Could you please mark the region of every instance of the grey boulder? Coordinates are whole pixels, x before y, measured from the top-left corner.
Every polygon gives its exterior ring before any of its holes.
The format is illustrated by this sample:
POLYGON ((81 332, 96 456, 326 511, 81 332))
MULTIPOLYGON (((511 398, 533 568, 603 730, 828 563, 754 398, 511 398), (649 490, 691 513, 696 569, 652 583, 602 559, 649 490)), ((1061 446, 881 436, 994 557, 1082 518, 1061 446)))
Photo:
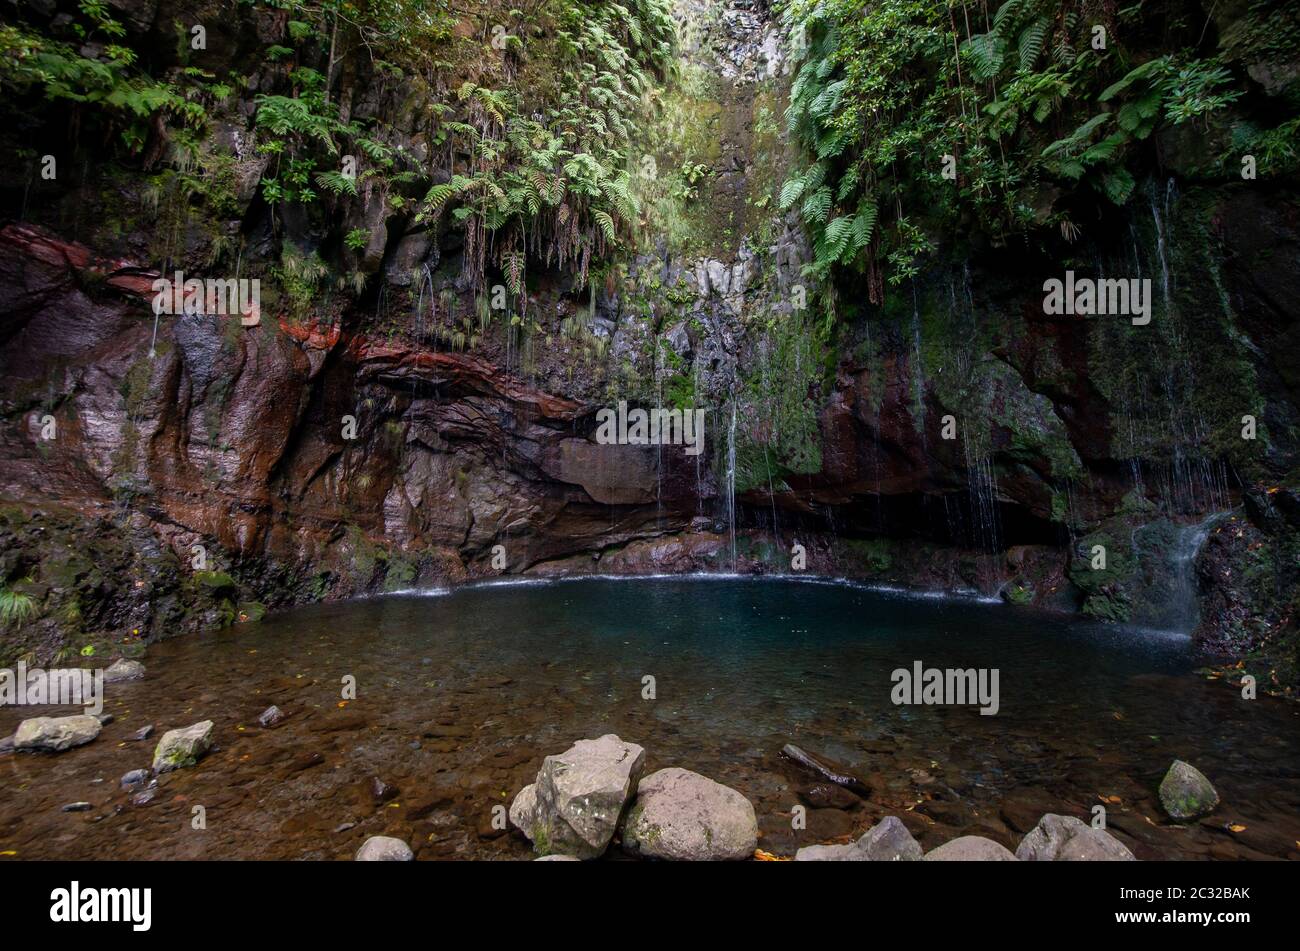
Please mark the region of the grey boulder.
POLYGON ((922 859, 923 855, 921 848, 900 820, 893 816, 887 816, 861 836, 856 842, 844 845, 815 845, 798 849, 794 861, 914 861, 922 859))
POLYGON ((370 836, 358 850, 355 856, 355 861, 410 861, 414 860, 414 854, 408 845, 400 839, 386 836, 370 836))
POLYGON ((546 756, 534 783, 524 787, 511 804, 509 815, 511 822, 529 838, 538 855, 563 854, 582 859, 595 858, 604 853, 616 830, 623 811, 641 776, 645 755, 643 747, 623 741, 613 733, 598 738, 580 740, 561 754, 546 756))
POLYGON ((1015 853, 1016 858, 1022 861, 1136 861, 1130 850, 1105 830, 1093 828, 1077 818, 1046 813, 1034 829, 1024 836, 1015 853))
POLYGON ((39 717, 22 721, 14 734, 14 749, 60 752, 89 742, 96 738, 102 729, 102 724, 97 717, 85 714, 60 717, 39 717))
POLYGON ((751 858, 757 846, 757 822, 752 804, 739 792, 696 773, 681 768, 668 768, 656 772, 639 781, 636 797, 623 824, 622 841, 624 851, 645 857, 683 861, 741 860, 751 858))
POLYGON ((978 836, 963 836, 952 840, 925 854, 922 860, 929 861, 1017 861, 1016 856, 1003 846, 989 839, 978 836))

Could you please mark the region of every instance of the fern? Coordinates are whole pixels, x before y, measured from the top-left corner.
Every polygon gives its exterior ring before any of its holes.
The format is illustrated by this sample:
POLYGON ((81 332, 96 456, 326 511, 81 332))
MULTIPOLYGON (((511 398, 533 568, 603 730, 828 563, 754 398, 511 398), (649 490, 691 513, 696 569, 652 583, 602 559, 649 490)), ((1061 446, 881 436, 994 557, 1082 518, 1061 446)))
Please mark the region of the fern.
POLYGON ((1019 37, 1018 48, 1019 68, 1023 71, 1029 72, 1037 60, 1041 56, 1051 23, 1045 19, 1039 19, 1024 29, 1019 37))

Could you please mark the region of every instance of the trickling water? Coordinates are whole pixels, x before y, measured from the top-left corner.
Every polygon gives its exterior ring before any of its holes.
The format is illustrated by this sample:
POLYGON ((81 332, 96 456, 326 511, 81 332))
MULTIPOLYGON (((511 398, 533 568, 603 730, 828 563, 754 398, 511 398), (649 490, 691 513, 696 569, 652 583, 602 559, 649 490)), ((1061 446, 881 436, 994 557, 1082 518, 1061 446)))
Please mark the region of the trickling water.
POLYGON ((1169 607, 1170 629, 1191 633, 1199 622, 1199 604, 1195 571, 1195 562, 1201 548, 1215 523, 1226 513, 1218 512, 1199 523, 1183 526, 1178 534, 1176 547, 1171 554, 1171 568, 1174 579, 1174 596, 1169 607))
POLYGON ((736 449, 736 433, 737 413, 736 402, 733 395, 731 407, 731 418, 728 433, 727 466, 726 476, 727 482, 727 501, 732 567, 736 565, 737 557, 735 499, 736 449))
POLYGON ((1199 551, 1215 525, 1228 512, 1217 512, 1198 522, 1175 525, 1163 520, 1135 529, 1133 536, 1135 551, 1146 564, 1140 575, 1145 584, 1135 597, 1135 622, 1151 628, 1191 635, 1199 622, 1199 604, 1195 565, 1199 551))
POLYGON ((922 358, 922 343, 919 310, 919 304, 915 282, 912 283, 914 305, 912 319, 912 327, 914 358, 914 365, 912 375, 912 382, 915 422, 919 429, 923 449, 928 458, 928 442, 926 428, 926 417, 924 399, 924 374, 922 358))

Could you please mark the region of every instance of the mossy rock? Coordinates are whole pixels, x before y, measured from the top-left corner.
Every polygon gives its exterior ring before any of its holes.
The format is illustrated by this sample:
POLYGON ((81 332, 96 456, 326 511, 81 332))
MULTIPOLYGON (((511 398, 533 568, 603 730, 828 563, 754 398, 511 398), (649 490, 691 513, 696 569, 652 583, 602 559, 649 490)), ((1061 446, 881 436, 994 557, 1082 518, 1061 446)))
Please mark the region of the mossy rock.
POLYGON ((210 590, 214 594, 227 591, 237 590, 237 584, 233 578, 225 572, 211 571, 196 571, 193 576, 195 583, 210 590))

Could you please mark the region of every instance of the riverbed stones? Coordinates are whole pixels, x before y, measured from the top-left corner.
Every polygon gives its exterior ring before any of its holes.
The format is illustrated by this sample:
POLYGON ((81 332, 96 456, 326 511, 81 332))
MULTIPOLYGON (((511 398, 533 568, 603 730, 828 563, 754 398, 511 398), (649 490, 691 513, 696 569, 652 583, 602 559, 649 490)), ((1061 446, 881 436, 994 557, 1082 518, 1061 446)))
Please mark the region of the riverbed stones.
POLYGON ((276 727, 284 720, 285 716, 278 706, 272 705, 259 715, 258 720, 260 726, 268 729, 276 727))
POLYGON ((133 789, 137 787, 145 785, 149 779, 149 774, 147 770, 143 769, 135 769, 124 774, 120 780, 120 787, 124 789, 133 789))
POLYGON ((923 855, 921 848, 901 820, 893 816, 886 816, 855 842, 843 845, 814 845, 799 849, 795 857, 795 861, 914 861, 922 859, 923 855))
POLYGON ((167 731, 161 738, 155 750, 152 767, 155 773, 161 773, 193 765, 211 749, 211 738, 214 725, 212 721, 206 720, 184 728, 167 731))
POLYGON ((1159 795, 1162 806, 1168 815, 1175 820, 1189 820, 1210 814, 1219 804, 1220 800, 1216 790, 1207 778, 1196 768, 1181 760, 1174 760, 1159 787, 1159 795))
POLYGON ((60 752, 93 741, 103 728, 97 717, 85 714, 60 717, 39 717, 22 721, 14 734, 14 749, 53 752, 60 752))
POLYGON ((1095 829, 1077 818, 1046 813, 1035 828, 1025 835, 1015 852, 1016 859, 1023 861, 1136 861, 1132 852, 1112 835, 1101 829, 1095 829))
POLYGON ((952 840, 925 854, 923 861, 1017 861, 1016 856, 1002 845, 989 839, 978 836, 963 836, 952 840))
POLYGON ((355 861, 411 861, 415 858, 412 849, 403 841, 394 837, 384 836, 371 836, 364 842, 355 855, 355 861))
POLYGON ((645 777, 638 784, 636 797, 623 824, 622 843, 626 852, 645 857, 681 861, 707 861, 740 860, 752 857, 757 846, 757 821, 752 804, 739 792, 699 774, 680 768, 666 768, 645 777))
POLYGON ((826 808, 844 810, 856 809, 862 802, 861 798, 843 787, 829 782, 823 782, 797 788, 797 794, 800 800, 810 807, 818 809, 826 808))
POLYGON ((512 802, 509 812, 510 821, 529 838, 538 855, 563 854, 582 859, 596 858, 604 853, 616 830, 624 808, 640 780, 646 755, 642 747, 622 740, 615 734, 607 734, 596 739, 582 739, 562 753, 545 757, 534 783, 524 787, 512 802))
POLYGON ((145 666, 137 661, 120 658, 104 670, 104 683, 108 684, 141 679, 145 673, 145 666))

